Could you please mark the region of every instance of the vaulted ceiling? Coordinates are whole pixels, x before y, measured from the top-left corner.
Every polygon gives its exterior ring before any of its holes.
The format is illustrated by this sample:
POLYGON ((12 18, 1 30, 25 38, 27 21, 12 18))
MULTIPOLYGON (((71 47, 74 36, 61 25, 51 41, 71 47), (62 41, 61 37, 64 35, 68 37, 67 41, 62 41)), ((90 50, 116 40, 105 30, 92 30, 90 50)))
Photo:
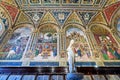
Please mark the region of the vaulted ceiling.
POLYGON ((62 25, 66 25, 70 23, 76 23, 82 25, 87 25, 91 23, 99 23, 107 25, 110 25, 111 19, 112 21, 112 16, 113 16, 120 6, 120 1, 118 0, 1 0, 0 4, 8 13, 11 19, 12 25, 14 25, 13 27, 17 25, 26 23, 36 25, 38 26, 43 24, 44 23, 51 23, 62 26, 62 25))

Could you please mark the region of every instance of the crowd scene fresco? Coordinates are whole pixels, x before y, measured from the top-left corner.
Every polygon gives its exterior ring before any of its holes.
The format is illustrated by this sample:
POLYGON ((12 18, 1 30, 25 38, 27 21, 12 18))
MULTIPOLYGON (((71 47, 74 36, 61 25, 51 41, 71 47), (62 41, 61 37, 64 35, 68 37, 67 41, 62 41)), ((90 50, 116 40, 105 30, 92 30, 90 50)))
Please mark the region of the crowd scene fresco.
POLYGON ((99 46, 101 53, 102 51, 102 55, 104 59, 105 60, 119 60, 120 58, 120 48, 119 50, 118 46, 111 35, 110 34, 108 35, 94 35, 97 42, 99 46))
POLYGON ((35 50, 36 50, 35 53, 35 59, 37 59, 38 57, 38 60, 41 56, 43 59, 47 59, 49 57, 56 57, 57 55, 57 33, 53 33, 48 32, 44 33, 40 33, 38 39, 37 37, 37 42, 35 50))
POLYGON ((25 27, 24 28, 20 28, 16 30, 15 30, 10 39, 4 47, 3 52, 4 52, 4 56, 0 57, 3 59, 8 60, 6 59, 10 60, 8 59, 13 60, 19 59, 18 60, 22 58, 23 53, 26 47, 26 45, 28 41, 29 37, 31 33, 31 30, 29 28, 25 27))

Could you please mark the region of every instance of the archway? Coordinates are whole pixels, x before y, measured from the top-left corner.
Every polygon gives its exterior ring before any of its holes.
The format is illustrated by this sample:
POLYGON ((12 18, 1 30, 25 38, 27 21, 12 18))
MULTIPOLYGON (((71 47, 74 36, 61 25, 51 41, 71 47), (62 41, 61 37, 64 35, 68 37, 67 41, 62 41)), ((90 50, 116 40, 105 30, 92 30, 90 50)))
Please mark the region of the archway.
POLYGON ((42 60, 47 59, 51 59, 51 62, 53 59, 53 62, 58 55, 59 51, 59 35, 58 34, 59 28, 54 24, 49 23, 49 24, 40 25, 39 30, 39 32, 37 34, 37 38, 35 50, 36 50, 35 53, 35 57, 36 55, 35 60, 42 59, 42 60))
POLYGON ((22 27, 21 27, 14 29, 13 34, 12 34, 10 39, 9 39, 7 43, 4 47, 3 50, 4 54, 5 55, 1 57, 1 59, 6 60, 20 60, 21 59, 26 47, 28 46, 26 46, 27 44, 33 29, 31 28, 33 27, 24 26, 22 27))
POLYGON ((97 50, 101 52, 104 59, 105 60, 115 60, 120 59, 120 56, 117 52, 118 45, 117 44, 110 32, 110 29, 103 25, 98 24, 94 25, 96 24, 92 25, 90 29, 93 34, 94 37, 97 44, 96 47, 97 48, 99 49, 97 50))
POLYGON ((88 40, 86 36, 85 29, 82 27, 84 26, 72 24, 70 25, 69 25, 65 27, 66 41, 66 48, 67 48, 70 42, 71 39, 72 41, 72 38, 75 42, 74 46, 73 44, 74 48, 74 52, 76 57, 76 61, 85 61, 83 60, 88 61, 92 59, 90 59, 91 57, 91 53, 90 49, 91 51, 90 46, 88 40))

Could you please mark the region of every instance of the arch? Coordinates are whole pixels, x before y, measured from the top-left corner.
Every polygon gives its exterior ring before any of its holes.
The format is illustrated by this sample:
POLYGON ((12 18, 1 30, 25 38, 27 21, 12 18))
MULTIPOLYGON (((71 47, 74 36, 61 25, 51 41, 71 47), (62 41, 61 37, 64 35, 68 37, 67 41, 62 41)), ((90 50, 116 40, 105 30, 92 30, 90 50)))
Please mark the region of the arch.
POLYGON ((31 29, 32 33, 35 29, 34 25, 30 24, 18 24, 20 25, 16 25, 13 29, 14 32, 17 28, 18 29, 24 27, 29 27, 31 29))
POLYGON ((84 32, 85 30, 84 26, 76 23, 70 23, 66 25, 64 25, 62 29, 65 31, 69 26, 73 26, 80 29, 84 32))
POLYGON ((39 25, 38 30, 39 30, 45 26, 52 25, 51 28, 52 26, 55 30, 56 28, 57 33, 58 32, 60 28, 59 25, 58 25, 54 23, 46 23, 39 25))
POLYGON ((112 54, 114 54, 114 51, 116 51, 116 50, 119 46, 119 45, 115 38, 111 32, 111 29, 106 26, 107 25, 99 24, 92 24, 89 26, 89 30, 93 33, 92 34, 91 36, 94 37, 90 39, 92 39, 92 43, 94 43, 94 45, 95 49, 99 52, 97 53, 100 53, 102 59, 103 58, 105 60, 117 60, 118 58, 118 56, 112 54), (113 51, 113 52, 110 52, 110 50, 113 51))
POLYGON ((64 26, 63 30, 65 31, 65 40, 64 38, 65 42, 63 42, 67 44, 64 44, 65 49, 67 49, 67 48, 69 44, 70 40, 74 39, 75 40, 75 44, 73 46, 75 55, 79 57, 76 58, 78 62, 79 61, 83 60, 88 61, 92 59, 88 58, 92 55, 90 45, 88 39, 88 38, 85 31, 87 30, 81 25, 77 24, 71 24, 73 23, 69 24, 65 26, 64 26), (86 60, 85 58, 86 56, 86 60))
POLYGON ((110 32, 111 31, 109 27, 107 25, 99 23, 93 23, 89 25, 88 28, 90 31, 92 27, 95 26, 99 26, 103 28, 104 28, 110 32))

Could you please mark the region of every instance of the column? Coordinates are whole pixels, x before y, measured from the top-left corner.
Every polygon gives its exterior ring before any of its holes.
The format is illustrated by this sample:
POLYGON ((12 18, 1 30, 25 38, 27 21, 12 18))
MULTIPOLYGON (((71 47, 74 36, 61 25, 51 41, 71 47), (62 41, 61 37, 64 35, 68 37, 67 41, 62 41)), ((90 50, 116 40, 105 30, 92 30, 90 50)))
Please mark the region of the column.
POLYGON ((36 41, 34 41, 36 36, 36 31, 33 31, 30 36, 26 45, 26 47, 23 53, 22 59, 26 58, 25 57, 25 53, 26 54, 29 52, 27 51, 31 51, 33 54, 32 49, 34 45, 32 44, 36 41))
MULTIPOLYGON (((90 44, 88 44, 90 49, 90 53, 92 53, 93 47, 92 40, 91 42, 90 36, 90 32, 91 31, 87 30, 85 32, 87 40, 87 42, 90 44)), ((92 57, 92 54, 91 55, 92 57)))
POLYGON ((91 51, 93 54, 92 55, 92 59, 95 59, 95 61, 98 67, 99 66, 104 66, 103 61, 102 53, 101 52, 99 47, 98 46, 93 34, 90 30, 87 30, 86 33, 87 38, 88 36, 88 40, 90 43, 91 51))
POLYGON ((67 59, 66 46, 65 48, 66 44, 66 42, 65 38, 66 40, 65 36, 65 32, 62 30, 59 31, 59 34, 60 38, 59 36, 60 41, 59 39, 60 43, 60 56, 59 54, 60 58, 59 60, 61 60, 59 62, 60 66, 67 66, 67 59))

